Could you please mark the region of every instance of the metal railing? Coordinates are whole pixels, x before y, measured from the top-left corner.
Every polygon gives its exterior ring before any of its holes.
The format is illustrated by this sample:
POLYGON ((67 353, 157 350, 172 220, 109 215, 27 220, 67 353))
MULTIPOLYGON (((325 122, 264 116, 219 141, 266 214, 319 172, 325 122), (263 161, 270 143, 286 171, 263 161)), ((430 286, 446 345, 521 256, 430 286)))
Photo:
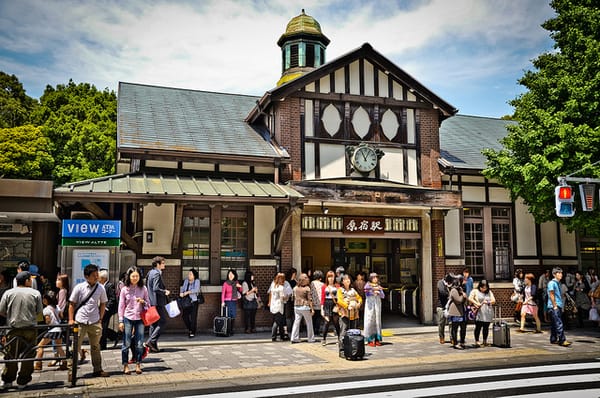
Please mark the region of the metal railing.
POLYGON ((76 384, 76 380, 78 359, 78 325, 59 324, 61 325, 39 325, 21 329, 14 329, 9 326, 0 326, 0 363, 21 363, 26 362, 65 361, 70 362, 67 374, 67 381, 73 388, 76 384), (60 338, 63 340, 60 345, 64 350, 64 356, 59 356, 52 348, 57 346, 54 342, 43 345, 39 344, 49 331, 56 328, 61 330, 60 338), (18 333, 19 330, 36 330, 36 337, 33 343, 30 342, 18 333), (39 358, 35 358, 39 348, 44 348, 44 355, 39 358), (47 352, 53 355, 46 355, 47 352), (16 357, 12 353, 17 353, 16 357))

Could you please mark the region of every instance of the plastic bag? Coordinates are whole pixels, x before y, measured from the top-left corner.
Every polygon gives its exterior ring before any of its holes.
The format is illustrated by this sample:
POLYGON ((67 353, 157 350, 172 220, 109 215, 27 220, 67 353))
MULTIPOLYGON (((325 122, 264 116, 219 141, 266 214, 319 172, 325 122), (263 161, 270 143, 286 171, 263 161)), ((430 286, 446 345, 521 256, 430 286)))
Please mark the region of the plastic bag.
POLYGON ((169 316, 169 317, 173 318, 179 316, 181 312, 178 305, 176 300, 172 300, 174 301, 169 302, 165 307, 169 316))

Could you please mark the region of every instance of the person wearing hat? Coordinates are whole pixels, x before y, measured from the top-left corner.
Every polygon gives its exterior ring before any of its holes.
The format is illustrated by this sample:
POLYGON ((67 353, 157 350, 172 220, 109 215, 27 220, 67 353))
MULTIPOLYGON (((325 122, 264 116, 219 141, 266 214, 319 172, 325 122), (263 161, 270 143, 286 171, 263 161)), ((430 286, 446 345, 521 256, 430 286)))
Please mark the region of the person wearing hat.
MULTIPOLYGON (((6 350, 6 359, 17 358, 34 358, 35 350, 29 349, 36 344, 37 334, 36 326, 38 315, 43 309, 41 295, 36 289, 31 289, 32 280, 31 275, 28 271, 20 271, 15 278, 17 286, 6 291, 0 301, 0 314, 6 317, 6 322, 11 328, 7 336, 8 346, 6 350)), ((18 370, 18 362, 7 362, 2 373, 3 389, 9 389, 16 379, 18 389, 23 390, 32 379, 34 361, 22 361, 20 370, 18 370)))
MULTIPOLYGON (((17 274, 21 272, 26 271, 30 273, 32 283, 29 287, 34 288, 32 289, 38 290, 37 286, 37 282, 34 277, 37 276, 36 273, 32 272, 32 270, 30 270, 30 264, 27 260, 23 260, 18 263, 17 268, 17 274)), ((13 287, 17 287, 17 283, 16 276, 13 281, 13 287)), ((34 269, 37 273, 37 266, 33 266, 36 268, 34 269)))

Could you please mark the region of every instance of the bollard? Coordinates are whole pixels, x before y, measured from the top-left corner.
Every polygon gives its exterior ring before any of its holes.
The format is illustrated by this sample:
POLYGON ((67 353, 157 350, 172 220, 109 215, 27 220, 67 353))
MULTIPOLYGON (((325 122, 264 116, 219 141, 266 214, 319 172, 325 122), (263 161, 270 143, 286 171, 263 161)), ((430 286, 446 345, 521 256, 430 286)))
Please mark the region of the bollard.
POLYGON ((72 360, 72 364, 70 372, 68 375, 69 380, 71 384, 71 388, 76 386, 77 371, 79 350, 78 352, 78 325, 74 323, 73 328, 73 346, 72 350, 73 354, 72 360))

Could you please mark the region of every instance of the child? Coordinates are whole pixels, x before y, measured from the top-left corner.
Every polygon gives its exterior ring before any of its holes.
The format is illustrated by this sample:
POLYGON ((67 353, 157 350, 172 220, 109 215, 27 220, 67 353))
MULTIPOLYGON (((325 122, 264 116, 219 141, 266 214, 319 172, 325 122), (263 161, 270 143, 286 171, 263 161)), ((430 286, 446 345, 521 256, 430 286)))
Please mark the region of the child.
MULTIPOLYGON (((54 326, 60 324, 60 319, 58 310, 56 306, 57 302, 55 293, 53 291, 49 291, 44 294, 42 300, 44 305, 43 314, 46 325, 54 326)), ((43 337, 39 343, 38 346, 36 358, 39 359, 43 357, 44 346, 54 341, 54 343, 59 357, 65 357, 65 353, 62 346, 62 339, 61 337, 62 331, 60 327, 53 327, 43 337)), ((34 369, 37 370, 42 370, 42 362, 39 360, 35 362, 34 369)), ((61 362, 59 369, 62 370, 67 370, 67 362, 63 359, 61 362)))

